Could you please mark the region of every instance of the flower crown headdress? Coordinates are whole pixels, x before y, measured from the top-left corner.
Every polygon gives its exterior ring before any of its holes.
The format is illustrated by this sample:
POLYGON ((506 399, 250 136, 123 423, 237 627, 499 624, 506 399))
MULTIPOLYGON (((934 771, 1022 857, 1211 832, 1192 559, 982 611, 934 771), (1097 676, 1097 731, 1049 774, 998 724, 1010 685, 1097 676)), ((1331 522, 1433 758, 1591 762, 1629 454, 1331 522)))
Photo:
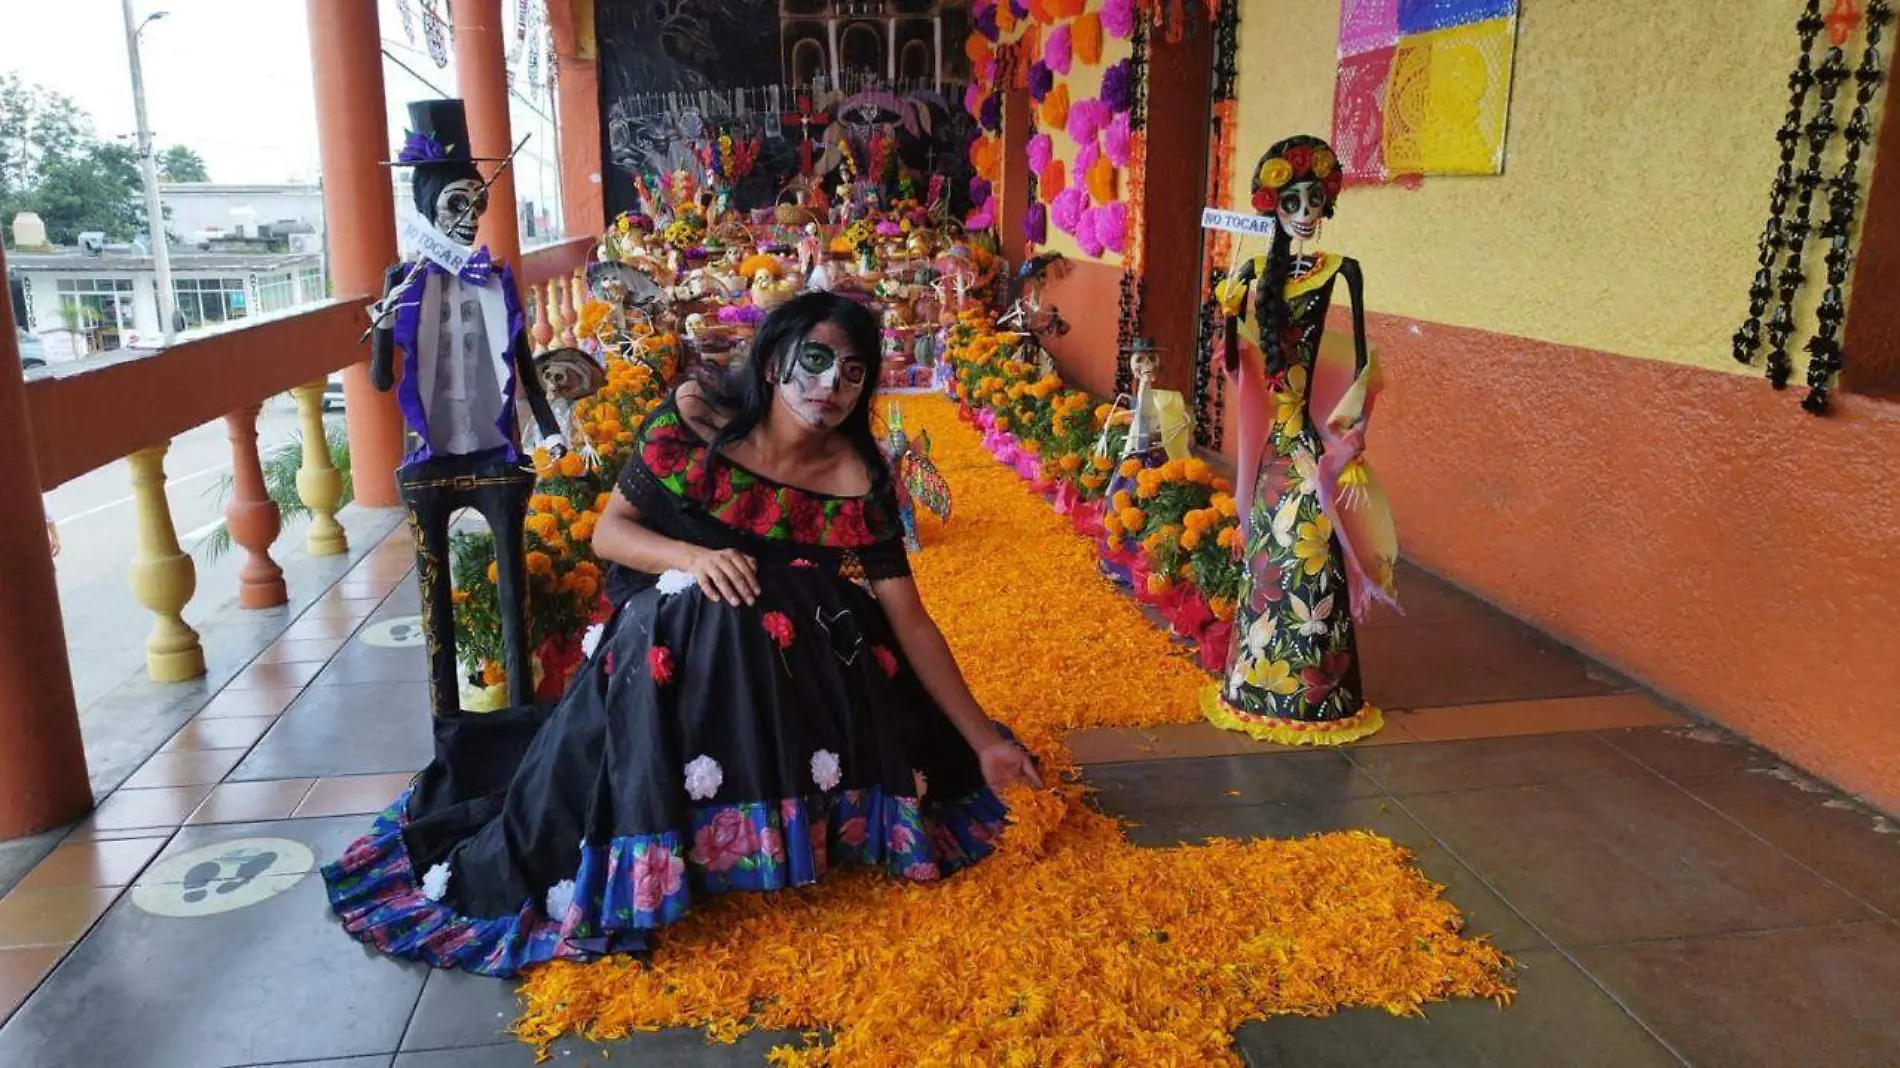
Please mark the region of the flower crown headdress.
POLYGON ((1256 211, 1265 214, 1274 212, 1280 190, 1291 184, 1307 181, 1318 181, 1326 195, 1329 208, 1335 202, 1343 184, 1343 176, 1334 153, 1326 143, 1316 138, 1299 136, 1277 145, 1261 158, 1254 172, 1252 204, 1256 211))

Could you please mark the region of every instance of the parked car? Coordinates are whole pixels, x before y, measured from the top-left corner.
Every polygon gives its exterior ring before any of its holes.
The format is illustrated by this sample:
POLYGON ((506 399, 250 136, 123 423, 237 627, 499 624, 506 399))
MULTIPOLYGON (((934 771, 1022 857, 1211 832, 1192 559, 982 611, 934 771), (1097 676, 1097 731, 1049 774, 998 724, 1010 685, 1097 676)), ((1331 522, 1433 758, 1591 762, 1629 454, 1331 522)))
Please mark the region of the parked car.
POLYGON ((37 336, 22 330, 18 332, 18 344, 23 369, 29 370, 46 366, 43 343, 37 336))
POLYGON ((340 373, 333 373, 328 377, 323 398, 323 411, 340 411, 344 409, 344 397, 343 380, 340 373))

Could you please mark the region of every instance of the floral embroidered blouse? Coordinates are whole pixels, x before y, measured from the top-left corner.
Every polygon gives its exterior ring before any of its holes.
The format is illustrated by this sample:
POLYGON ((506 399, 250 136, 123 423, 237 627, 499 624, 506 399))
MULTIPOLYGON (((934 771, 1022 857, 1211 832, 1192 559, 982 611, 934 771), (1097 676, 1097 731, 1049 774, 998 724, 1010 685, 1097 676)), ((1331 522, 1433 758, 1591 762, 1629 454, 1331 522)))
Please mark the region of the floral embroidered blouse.
MULTIPOLYGON (((771 480, 715 453, 682 417, 671 399, 649 414, 618 480, 618 491, 641 512, 643 524, 665 536, 714 549, 737 549, 757 558, 762 566, 815 564, 850 580, 872 581, 909 576, 896 491, 888 488, 854 497, 823 494, 771 480)), ((615 604, 657 581, 655 576, 616 565, 607 585, 615 604)))

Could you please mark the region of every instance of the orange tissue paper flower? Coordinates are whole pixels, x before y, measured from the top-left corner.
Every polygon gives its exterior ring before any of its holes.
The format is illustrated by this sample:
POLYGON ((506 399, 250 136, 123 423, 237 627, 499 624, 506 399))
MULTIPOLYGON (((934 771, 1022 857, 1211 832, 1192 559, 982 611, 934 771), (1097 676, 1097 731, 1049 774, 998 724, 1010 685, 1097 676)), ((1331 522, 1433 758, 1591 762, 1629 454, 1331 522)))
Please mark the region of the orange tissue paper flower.
POLYGON ((1063 160, 1057 159, 1051 161, 1039 177, 1038 190, 1042 200, 1049 203, 1066 188, 1066 168, 1063 160))
POLYGON ((1045 97, 1040 108, 1042 124, 1046 129, 1066 129, 1070 100, 1069 86, 1066 82, 1057 84, 1045 97))
POLYGON ((1103 32, 1099 14, 1091 12, 1076 19, 1071 25, 1072 48, 1075 61, 1086 66, 1095 66, 1101 62, 1103 51, 1103 32))
POLYGON ((1098 205, 1113 203, 1116 198, 1116 170, 1106 156, 1098 156, 1090 166, 1086 175, 1087 189, 1092 200, 1098 205))

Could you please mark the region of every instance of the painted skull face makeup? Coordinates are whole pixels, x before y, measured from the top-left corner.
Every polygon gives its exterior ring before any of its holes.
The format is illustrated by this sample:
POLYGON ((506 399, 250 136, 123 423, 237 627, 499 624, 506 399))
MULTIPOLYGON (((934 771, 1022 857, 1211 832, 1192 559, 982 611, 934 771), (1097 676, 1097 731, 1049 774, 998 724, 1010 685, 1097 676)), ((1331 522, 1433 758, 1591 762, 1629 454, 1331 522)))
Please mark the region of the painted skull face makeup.
POLYGON ((1303 181, 1289 185, 1280 191, 1276 207, 1279 222, 1296 240, 1304 241, 1313 239, 1325 214, 1326 194, 1320 183, 1315 181, 1303 181))
POLYGON ((782 359, 777 387, 780 398, 798 418, 812 427, 829 430, 838 427, 855 405, 865 387, 869 371, 861 362, 852 359, 819 337, 809 335, 791 348, 782 359))
POLYGON ((487 198, 480 181, 473 179, 461 179, 445 185, 437 198, 435 226, 441 232, 462 245, 472 245, 476 237, 478 221, 487 208, 487 198))

